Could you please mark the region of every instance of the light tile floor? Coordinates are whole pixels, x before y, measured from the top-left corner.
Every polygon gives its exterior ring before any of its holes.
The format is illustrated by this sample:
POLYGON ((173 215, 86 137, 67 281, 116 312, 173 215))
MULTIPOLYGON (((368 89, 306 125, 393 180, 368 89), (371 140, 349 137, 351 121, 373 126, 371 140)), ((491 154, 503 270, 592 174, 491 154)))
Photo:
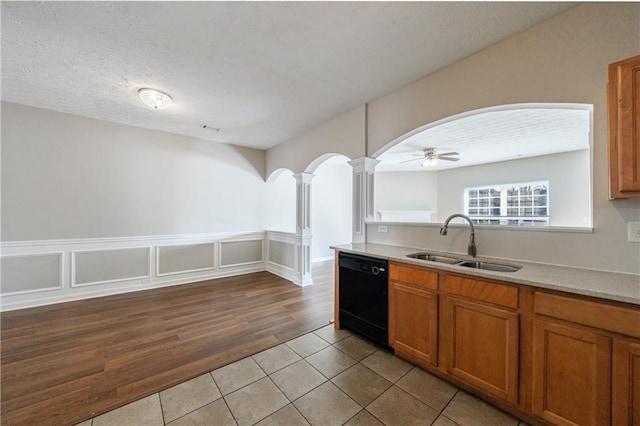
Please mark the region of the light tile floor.
POLYGON ((521 426, 525 423, 383 350, 345 330, 335 330, 331 324, 320 329, 135 402, 82 423, 81 426, 196 425, 282 425, 286 426, 307 425, 403 425, 430 425, 439 426, 460 425, 521 426))

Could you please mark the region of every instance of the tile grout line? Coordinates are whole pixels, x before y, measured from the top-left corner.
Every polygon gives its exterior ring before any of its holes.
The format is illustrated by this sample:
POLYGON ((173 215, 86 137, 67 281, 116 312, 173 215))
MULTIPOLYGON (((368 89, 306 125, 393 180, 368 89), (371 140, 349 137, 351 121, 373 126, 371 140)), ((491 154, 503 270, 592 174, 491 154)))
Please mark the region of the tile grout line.
POLYGON ((450 399, 445 405, 440 412, 439 411, 438 417, 441 415, 452 421, 457 425, 457 423, 451 419, 443 414, 446 409, 452 402, 461 390, 459 387, 450 399))
POLYGON ((292 401, 291 403, 290 403, 291 405, 300 415, 310 426, 311 424, 311 422, 305 417, 303 413, 299 410, 298 409, 292 401))
POLYGON ((160 395, 160 392, 157 392, 157 394, 160 406, 160 410, 162 418, 162 421, 163 425, 166 425, 166 423, 163 406, 162 401, 162 399, 160 395))
MULTIPOLYGON (((213 370, 209 372, 209 373, 214 383, 218 389, 219 393, 220 391, 221 398, 226 407, 235 423, 238 425, 238 421, 235 416, 233 412, 229 406, 225 397, 222 392, 213 375, 213 371, 216 371, 214 370, 213 370)), ((225 367, 220 367, 223 368, 225 367)))
MULTIPOLYGON (((284 394, 283 390, 275 383, 270 376, 298 362, 303 361, 325 378, 325 381, 312 389, 309 390, 292 401, 285 395, 285 397, 298 413, 310 424, 311 424, 310 420, 301 413, 295 405, 295 401, 297 401, 325 384, 330 383, 341 393, 348 399, 357 405, 361 409, 353 416, 345 421, 343 424, 347 423, 363 411, 367 409, 361 405, 332 381, 334 378, 357 365, 361 365, 365 367, 361 362, 334 345, 354 335, 349 335, 333 343, 329 342, 316 334, 315 332, 311 332, 324 341, 328 343, 328 346, 321 349, 306 356, 297 361, 267 375, 278 390, 284 394), (354 364, 341 371, 337 374, 330 378, 320 371, 306 359, 317 353, 330 347, 332 347, 355 361, 354 364)), ((292 348, 285 342, 284 344, 295 353, 299 356, 302 356, 292 348)), ((378 351, 377 347, 373 352, 365 357, 365 358, 378 351)), ((367 411, 367 412, 377 419, 374 415, 367 411)), ((265 417, 266 418, 275 413, 275 412, 265 417)), ((264 418, 256 422, 257 423, 265 419, 264 418)))

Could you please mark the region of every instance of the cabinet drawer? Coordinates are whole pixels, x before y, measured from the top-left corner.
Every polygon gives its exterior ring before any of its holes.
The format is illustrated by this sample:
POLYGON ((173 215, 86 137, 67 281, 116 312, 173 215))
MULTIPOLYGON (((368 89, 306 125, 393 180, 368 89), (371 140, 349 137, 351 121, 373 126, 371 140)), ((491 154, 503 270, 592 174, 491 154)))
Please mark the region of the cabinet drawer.
POLYGON ((468 298, 490 303, 501 306, 516 309, 518 308, 518 288, 511 286, 452 275, 447 275, 446 279, 447 293, 454 294, 468 298))
POLYGON ((536 292, 534 298, 534 312, 537 314, 568 321, 637 338, 640 338, 640 309, 626 308, 603 303, 590 301, 541 292, 536 292))
POLYGON ((407 266, 395 263, 391 263, 389 267, 389 276, 390 280, 407 283, 430 289, 437 290, 438 288, 438 273, 431 271, 415 267, 407 266))

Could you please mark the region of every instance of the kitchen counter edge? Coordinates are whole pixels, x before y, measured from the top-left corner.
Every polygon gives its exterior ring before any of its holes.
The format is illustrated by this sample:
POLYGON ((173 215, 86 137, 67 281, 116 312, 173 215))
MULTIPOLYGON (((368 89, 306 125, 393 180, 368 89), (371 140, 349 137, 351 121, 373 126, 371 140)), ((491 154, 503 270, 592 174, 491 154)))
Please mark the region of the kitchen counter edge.
MULTIPOLYGON (((640 306, 640 275, 600 271, 573 267, 491 258, 478 256, 475 260, 490 261, 523 266, 520 270, 508 273, 474 269, 423 260, 408 258, 408 254, 424 251, 446 255, 453 254, 436 250, 420 249, 389 245, 364 243, 330 246, 334 250, 378 258, 460 274, 498 280, 511 283, 527 285, 545 289, 559 291, 614 301, 628 303, 640 306)), ((472 259, 468 256, 453 253, 462 260, 472 259)))

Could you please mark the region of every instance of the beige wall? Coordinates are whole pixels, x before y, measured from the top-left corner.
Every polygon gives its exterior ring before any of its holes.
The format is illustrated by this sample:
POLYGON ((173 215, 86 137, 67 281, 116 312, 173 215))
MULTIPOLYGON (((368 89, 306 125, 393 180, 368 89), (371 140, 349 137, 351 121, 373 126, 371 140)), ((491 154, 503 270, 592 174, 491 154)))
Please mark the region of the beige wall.
MULTIPOLYGON (((640 200, 608 200, 608 188, 606 90, 608 64, 640 53, 640 3, 587 3, 571 9, 564 13, 369 104, 368 129, 369 156, 379 152, 387 145, 412 129, 457 113, 500 104, 530 102, 573 102, 594 104, 593 167, 594 232, 590 234, 508 232, 486 233, 484 254, 625 272, 640 273, 640 244, 627 242, 627 221, 640 220, 640 200)), ((411 245, 419 243, 415 236, 420 235, 424 245, 443 243, 428 229, 422 233, 413 231, 406 234, 400 233, 390 241, 391 236, 369 233, 370 241, 390 242, 411 245)))
MULTIPOLYGON (((606 88, 608 64, 640 53, 640 3, 625 3, 588 3, 580 5, 416 82, 368 104, 366 123, 366 155, 375 157, 409 131, 454 114, 485 107, 513 103, 538 102, 588 103, 594 105, 593 168, 594 231, 590 234, 559 233, 541 232, 532 237, 531 233, 515 231, 486 232, 485 255, 500 255, 504 253, 517 258, 624 272, 640 273, 640 244, 627 242, 626 222, 640 219, 640 200, 608 200, 606 88)), ((440 237, 429 228, 377 234, 372 226, 368 226, 368 240, 396 244, 428 247, 440 237)), ((311 151, 315 157, 324 152, 321 144, 307 145, 316 141, 300 139, 296 150, 300 152, 311 151)), ((269 170, 275 169, 283 161, 278 156, 285 147, 269 151, 269 170)), ((322 125, 314 131, 322 133, 322 125)))
POLYGON ((296 173, 307 171, 314 172, 307 169, 317 159, 329 153, 344 155, 350 159, 365 157, 365 107, 362 106, 341 115, 320 126, 313 129, 296 138, 285 142, 267 151, 266 158, 266 174, 267 178, 275 169, 286 168, 296 173))
POLYGON ((571 9, 561 14, 388 95, 368 103, 368 155, 375 156, 386 145, 413 129, 455 114, 486 107, 512 103, 545 102, 586 103, 595 105, 596 123, 596 140, 600 143, 606 139, 606 98, 607 64, 640 53, 640 3, 587 3, 571 9))
POLYGON ((223 144, 9 103, 2 103, 2 241, 161 235, 262 230, 266 225, 262 211, 266 202, 264 175, 265 151, 223 144))

